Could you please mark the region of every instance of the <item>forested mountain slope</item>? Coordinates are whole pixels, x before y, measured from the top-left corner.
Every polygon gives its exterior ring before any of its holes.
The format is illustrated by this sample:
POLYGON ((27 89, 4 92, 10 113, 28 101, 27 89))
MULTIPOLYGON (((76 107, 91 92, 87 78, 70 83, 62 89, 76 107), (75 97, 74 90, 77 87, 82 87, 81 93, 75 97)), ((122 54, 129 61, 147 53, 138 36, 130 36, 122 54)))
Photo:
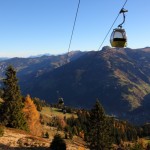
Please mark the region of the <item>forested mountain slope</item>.
MULTIPOLYGON (((66 105, 70 105, 76 107, 91 108, 97 97, 101 102, 108 114, 112 114, 118 117, 127 119, 133 122, 137 123, 148 122, 150 119, 149 115, 150 101, 150 48, 136 49, 131 49, 127 48, 123 49, 117 49, 108 47, 104 47, 101 51, 96 52, 92 51, 86 53, 80 57, 64 65, 50 69, 45 65, 45 71, 43 73, 28 75, 21 74, 21 70, 18 74, 20 81, 21 89, 24 94, 28 94, 27 93, 53 103, 57 102, 58 92, 64 99, 66 105)), ((33 69, 28 68, 29 73, 33 69)))

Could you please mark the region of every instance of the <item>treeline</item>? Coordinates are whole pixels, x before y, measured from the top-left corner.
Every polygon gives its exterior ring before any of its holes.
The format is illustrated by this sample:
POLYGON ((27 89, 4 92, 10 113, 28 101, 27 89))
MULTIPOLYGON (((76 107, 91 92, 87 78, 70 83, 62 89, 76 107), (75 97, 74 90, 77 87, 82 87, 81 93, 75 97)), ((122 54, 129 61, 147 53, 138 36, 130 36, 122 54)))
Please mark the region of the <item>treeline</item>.
MULTIPOLYGON (((100 105, 99 101, 97 101, 95 107, 97 106, 99 108, 96 112, 96 110, 92 113, 93 109, 88 111, 83 109, 74 109, 70 108, 70 111, 74 113, 76 112, 77 117, 71 116, 73 117, 68 118, 64 117, 64 119, 65 123, 61 124, 61 123, 57 117, 57 124, 55 124, 58 128, 59 130, 63 130, 65 133, 65 138, 67 138, 72 139, 74 135, 79 136, 84 139, 87 143, 90 143, 91 136, 95 141, 99 138, 95 138, 94 139, 95 135, 91 135, 91 128, 93 129, 92 133, 98 132, 97 131, 97 127, 91 125, 91 122, 95 122, 93 124, 102 127, 99 131, 105 138, 105 134, 108 140, 112 142, 111 143, 118 145, 122 145, 123 143, 129 141, 127 142, 135 143, 135 145, 132 145, 132 149, 134 147, 139 147, 140 150, 142 149, 140 145, 142 145, 137 143, 137 141, 141 138, 150 136, 150 124, 146 124, 142 126, 136 126, 126 121, 122 121, 113 117, 107 116, 104 111, 103 107, 100 105), (106 128, 107 130, 108 131, 104 132, 106 128), (104 126, 103 122, 105 122, 104 126), (97 123, 102 122, 99 124, 97 123)), ((149 144, 146 146, 149 147, 149 144)), ((127 148, 130 149, 130 146, 127 148)), ((110 142, 108 145, 110 144, 111 146, 110 142)))
POLYGON ((41 135, 41 130, 40 115, 37 109, 41 110, 42 109, 42 105, 46 104, 45 103, 36 98, 32 99, 29 94, 25 97, 24 98, 21 94, 20 88, 18 84, 18 80, 16 76, 16 72, 14 68, 11 66, 10 65, 7 69, 5 74, 6 78, 4 79, 3 80, 3 89, 1 89, 1 95, 0 95, 3 100, 3 102, 1 102, 0 109, 0 124, 4 126, 13 128, 20 129, 27 131, 33 134, 34 135, 41 135))
MULTIPOLYGON (((106 117, 109 121, 108 122, 111 126, 111 134, 113 142, 114 143, 119 145, 120 144, 124 141, 129 141, 133 142, 138 140, 138 138, 149 137, 150 135, 150 123, 144 124, 146 125, 136 126, 132 124, 127 121, 123 121, 110 116, 106 116, 106 117)), ((54 119, 57 120, 54 126, 58 127, 58 129, 63 130, 66 132, 66 137, 70 136, 68 137, 70 138, 74 136, 74 135, 82 137, 83 139, 87 141, 88 139, 88 135, 90 123, 89 122, 90 111, 83 109, 77 109, 69 107, 65 107, 63 108, 61 107, 63 113, 63 109, 67 108, 65 112, 75 114, 76 112, 77 118, 76 116, 75 118, 73 114, 72 117, 68 118, 64 117, 64 119, 66 126, 63 128, 64 125, 61 125, 58 117, 54 119)), ((54 106, 58 108, 61 108, 59 107, 57 107, 57 105, 54 106)), ((51 123, 50 125, 52 125, 51 123)))
MULTIPOLYGON (((97 132, 97 128, 100 126, 102 128, 98 131, 104 136, 102 137, 108 137, 104 139, 110 140, 108 141, 112 143, 118 145, 122 145, 123 143, 129 141, 127 142, 135 143, 135 145, 130 146, 130 144, 128 145, 128 149, 135 147, 139 147, 139 150, 143 150, 141 144, 136 143, 141 138, 150 136, 150 124, 146 124, 142 126, 136 126, 126 121, 122 121, 116 118, 109 116, 106 115, 104 110, 98 100, 92 110, 78 109, 73 108, 64 106, 64 100, 63 102, 61 98, 61 101, 58 100, 58 104, 53 105, 58 108, 65 114, 63 110, 66 109, 66 113, 68 109, 70 113, 75 114, 78 116, 76 117, 73 115, 69 118, 64 117, 63 121, 56 117, 53 121, 51 121, 48 125, 57 127, 59 131, 60 130, 61 130, 65 132, 65 138, 68 139, 72 139, 75 135, 80 137, 86 141, 86 142, 90 144, 91 136, 94 141, 98 141, 98 140, 97 136, 95 139, 95 132, 97 132), (91 124, 94 120, 94 126, 93 128, 91 124), (91 127, 94 130, 92 131, 91 131, 91 127), (92 136, 91 132, 93 133, 93 135, 92 136), (98 127, 94 127, 97 125, 98 127), (91 112, 94 111, 93 113, 91 112)), ((108 143, 109 147, 112 144, 108 143)), ((105 140, 105 147, 107 142, 105 140)), ((150 143, 146 146, 149 147, 150 143)), ((99 140, 100 139, 102 141, 100 136, 99 140)), ((126 148, 121 148, 124 149, 126 148)))

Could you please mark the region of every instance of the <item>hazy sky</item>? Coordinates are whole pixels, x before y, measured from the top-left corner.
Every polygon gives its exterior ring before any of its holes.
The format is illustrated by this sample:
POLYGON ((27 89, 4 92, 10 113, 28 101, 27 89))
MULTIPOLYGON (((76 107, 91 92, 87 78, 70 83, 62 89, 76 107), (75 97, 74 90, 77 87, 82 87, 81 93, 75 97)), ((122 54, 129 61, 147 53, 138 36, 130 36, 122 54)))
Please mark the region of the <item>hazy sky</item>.
MULTIPOLYGON (((79 0, 0 0, 0 57, 12 57, 16 56, 23 57, 33 55, 46 53, 55 54, 67 52, 69 42, 74 19, 77 6, 79 0)), ((70 50, 97 50, 125 1, 126 0, 81 0, 80 8, 79 11, 72 43, 70 50)), ((128 0, 128 1, 125 7, 129 11, 126 15, 126 21, 123 27, 125 28, 128 36, 128 47, 133 48, 140 48, 150 46, 150 0, 128 0)), ((114 26, 115 27, 122 22, 122 16, 120 15, 117 21, 114 26)), ((109 39, 110 33, 103 46, 108 45, 110 46, 109 39)))

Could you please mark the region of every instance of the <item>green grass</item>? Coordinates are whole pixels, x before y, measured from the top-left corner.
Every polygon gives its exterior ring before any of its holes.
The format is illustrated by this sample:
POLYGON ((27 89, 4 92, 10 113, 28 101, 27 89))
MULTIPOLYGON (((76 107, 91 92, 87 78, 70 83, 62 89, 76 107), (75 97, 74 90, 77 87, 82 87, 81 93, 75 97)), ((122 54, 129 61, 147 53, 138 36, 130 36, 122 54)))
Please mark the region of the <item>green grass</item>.
POLYGON ((145 137, 144 140, 146 143, 150 143, 150 137, 145 137))
POLYGON ((57 108, 46 107, 42 107, 44 108, 42 109, 41 114, 51 117, 53 116, 57 116, 62 118, 62 117, 66 116, 66 118, 69 118, 73 116, 76 117, 78 116, 75 114, 69 113, 63 114, 65 113, 61 112, 61 110, 57 108))

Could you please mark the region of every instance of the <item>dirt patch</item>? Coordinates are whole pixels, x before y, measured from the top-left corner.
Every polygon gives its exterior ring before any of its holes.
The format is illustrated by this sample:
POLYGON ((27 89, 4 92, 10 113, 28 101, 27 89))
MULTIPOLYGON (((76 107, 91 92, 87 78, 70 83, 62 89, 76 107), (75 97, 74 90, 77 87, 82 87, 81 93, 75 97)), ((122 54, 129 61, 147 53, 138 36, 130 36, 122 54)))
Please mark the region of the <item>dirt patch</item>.
MULTIPOLYGON (((50 130, 50 135, 49 139, 33 136, 30 134, 24 131, 15 129, 5 128, 4 135, 3 137, 0 137, 0 150, 34 150, 34 149, 43 150, 49 149, 49 147, 54 135, 55 132, 56 134, 56 129, 50 130)), ((85 146, 86 143, 80 138, 76 137, 74 137, 73 140, 68 140, 70 139, 64 140, 66 141, 67 149, 68 150, 88 150, 85 146)), ((62 133, 57 131, 57 133, 61 134, 63 137, 63 134, 62 133)), ((46 127, 45 125, 46 130, 48 128, 51 129, 50 127, 46 127)))
POLYGON ((10 129, 5 129, 4 134, 4 136, 2 137, 0 137, 0 144, 3 145, 10 147, 31 147, 29 146, 35 147, 33 146, 38 147, 40 146, 49 147, 49 142, 50 144, 49 140, 43 139, 44 138, 35 137, 25 132, 20 130, 10 129))

